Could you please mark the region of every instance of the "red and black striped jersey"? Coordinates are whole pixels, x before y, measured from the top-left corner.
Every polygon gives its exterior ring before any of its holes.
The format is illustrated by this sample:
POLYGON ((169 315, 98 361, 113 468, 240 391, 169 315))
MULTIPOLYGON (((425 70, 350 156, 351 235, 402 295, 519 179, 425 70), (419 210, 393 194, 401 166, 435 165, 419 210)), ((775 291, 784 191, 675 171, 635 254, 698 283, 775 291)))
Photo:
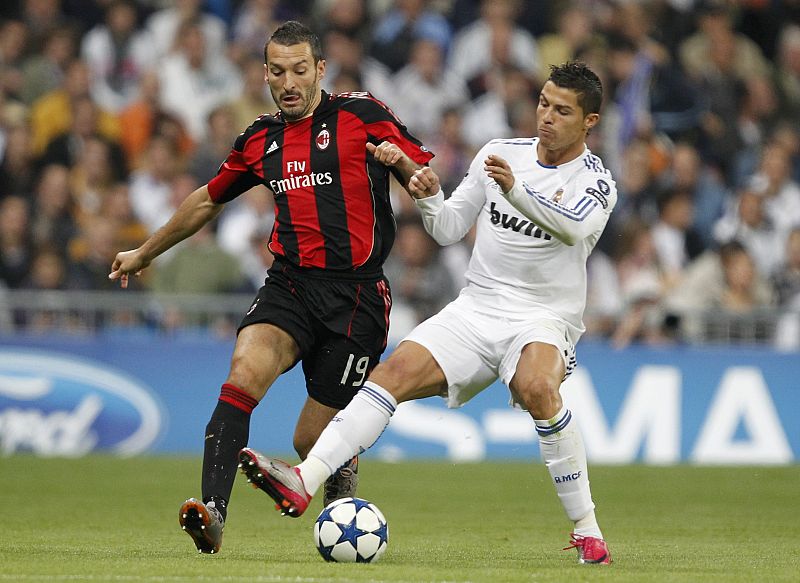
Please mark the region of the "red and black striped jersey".
POLYGON ((330 95, 323 91, 321 103, 309 118, 287 123, 280 114, 261 116, 237 138, 228 157, 208 186, 211 199, 219 204, 229 201, 258 184, 264 184, 272 191, 275 203, 275 221, 269 242, 270 251, 296 267, 368 274, 378 274, 393 244, 396 228, 389 197, 389 168, 376 161, 366 148, 366 143, 393 142, 418 164, 426 164, 434 155, 412 136, 387 106, 367 93, 349 93, 330 95))

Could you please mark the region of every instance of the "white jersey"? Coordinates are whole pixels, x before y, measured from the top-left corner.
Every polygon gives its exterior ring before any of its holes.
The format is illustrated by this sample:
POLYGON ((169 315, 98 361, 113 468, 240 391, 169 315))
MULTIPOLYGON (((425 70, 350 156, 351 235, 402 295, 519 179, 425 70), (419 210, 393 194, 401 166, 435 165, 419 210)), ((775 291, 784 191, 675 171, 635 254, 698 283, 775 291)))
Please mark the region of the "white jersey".
POLYGON ((475 245, 466 275, 467 285, 462 292, 476 297, 491 311, 499 314, 532 314, 551 316, 566 323, 571 343, 575 344, 584 330, 582 318, 586 300, 586 261, 605 227, 617 199, 616 184, 600 159, 587 148, 574 160, 559 166, 547 166, 539 163, 536 150, 538 138, 492 140, 481 149, 472 161, 468 173, 449 199, 445 200, 443 193, 417 200, 427 231, 442 245, 452 244, 464 237, 473 224, 477 224, 475 245), (484 169, 488 154, 498 155, 508 162, 515 176, 515 185, 506 195, 484 169))

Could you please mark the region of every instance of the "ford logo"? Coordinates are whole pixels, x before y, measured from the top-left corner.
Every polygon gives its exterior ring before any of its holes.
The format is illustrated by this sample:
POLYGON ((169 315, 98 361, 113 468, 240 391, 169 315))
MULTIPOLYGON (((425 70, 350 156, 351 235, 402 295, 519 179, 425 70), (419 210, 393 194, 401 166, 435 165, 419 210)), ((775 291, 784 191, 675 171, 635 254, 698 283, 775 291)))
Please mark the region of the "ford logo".
POLYGON ((28 451, 47 456, 81 456, 97 449, 125 456, 138 454, 147 450, 161 433, 163 415, 151 389, 121 372, 102 364, 70 356, 60 356, 47 352, 0 350, 0 452, 6 456, 19 451, 28 451))

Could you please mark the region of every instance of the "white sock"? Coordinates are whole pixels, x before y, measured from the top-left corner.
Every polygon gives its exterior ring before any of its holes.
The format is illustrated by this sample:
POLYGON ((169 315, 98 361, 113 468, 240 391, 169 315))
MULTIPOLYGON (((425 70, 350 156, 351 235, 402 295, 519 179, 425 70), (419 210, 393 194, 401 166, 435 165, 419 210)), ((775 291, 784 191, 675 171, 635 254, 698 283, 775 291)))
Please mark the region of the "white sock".
POLYGON ((594 515, 594 504, 592 500, 589 484, 586 456, 581 434, 569 408, 563 407, 556 416, 545 420, 534 420, 539 437, 541 457, 545 463, 552 478, 559 498, 568 517, 575 522, 574 532, 579 535, 603 538, 594 515))
POLYGON ((355 456, 367 450, 379 437, 385 429, 397 406, 397 402, 389 392, 371 381, 367 381, 348 405, 335 416, 324 430, 304 461, 297 466, 309 494, 313 494, 329 476, 355 456))

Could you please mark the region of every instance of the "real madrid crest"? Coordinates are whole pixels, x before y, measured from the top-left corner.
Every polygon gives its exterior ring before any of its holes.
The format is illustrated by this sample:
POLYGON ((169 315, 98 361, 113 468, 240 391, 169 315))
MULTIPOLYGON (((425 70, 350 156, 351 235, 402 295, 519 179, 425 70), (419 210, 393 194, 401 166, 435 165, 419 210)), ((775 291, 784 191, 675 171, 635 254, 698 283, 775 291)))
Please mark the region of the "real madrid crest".
POLYGON ((329 145, 331 140, 331 136, 330 132, 326 128, 326 124, 323 124, 321 131, 318 134, 315 141, 316 145, 319 150, 325 150, 329 145))
POLYGON ((563 188, 559 188, 555 193, 552 198, 551 200, 555 202, 561 202, 562 197, 564 192, 563 188))

